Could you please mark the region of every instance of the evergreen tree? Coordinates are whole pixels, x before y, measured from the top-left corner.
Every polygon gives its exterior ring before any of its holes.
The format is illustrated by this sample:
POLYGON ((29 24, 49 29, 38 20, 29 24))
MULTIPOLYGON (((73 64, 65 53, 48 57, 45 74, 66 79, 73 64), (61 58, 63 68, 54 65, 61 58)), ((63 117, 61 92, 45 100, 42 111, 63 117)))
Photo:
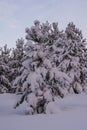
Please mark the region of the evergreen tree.
POLYGON ((59 31, 57 22, 51 25, 47 22, 41 25, 39 21, 37 19, 34 23, 35 25, 29 29, 28 27, 26 30, 27 34, 26 38, 27 42, 24 47, 25 55, 23 59, 21 71, 21 75, 16 78, 13 85, 18 87, 17 88, 17 93, 21 92, 20 98, 19 99, 15 105, 15 108, 21 104, 25 99, 28 104, 28 107, 26 111, 26 114, 45 113, 48 111, 47 109, 50 104, 55 101, 55 97, 59 97, 57 96, 64 97, 66 94, 71 93, 80 93, 85 90, 87 90, 83 88, 87 88, 85 84, 87 72, 86 59, 85 42, 82 36, 82 32, 77 29, 73 23, 69 23, 65 31, 66 32, 60 31, 59 31))
POLYGON ((52 23, 52 24, 51 26, 47 20, 46 23, 43 23, 42 26, 38 20, 35 20, 34 22, 34 26, 33 26, 30 28, 26 28, 26 30, 25 30, 27 34, 26 37, 27 40, 31 40, 35 42, 36 43, 51 43, 58 38, 58 37, 60 33, 58 29, 58 23, 52 23))
POLYGON ((77 29, 73 23, 69 23, 65 31, 65 32, 67 36, 67 40, 69 41, 68 44, 69 42, 67 49, 67 55, 65 55, 69 61, 68 66, 69 64, 69 68, 68 70, 69 76, 70 74, 73 80, 73 84, 72 85, 74 92, 79 93, 83 91, 84 89, 84 82, 86 79, 86 73, 84 73, 84 68, 87 73, 87 68, 85 66, 86 60, 85 56, 86 52, 86 46, 85 46, 86 44, 85 39, 83 39, 82 33, 80 29, 79 31, 78 27, 77 29))
POLYGON ((11 83, 12 85, 13 83, 13 82, 18 75, 20 75, 20 71, 19 71, 22 65, 22 61, 24 54, 23 48, 24 42, 23 38, 19 39, 16 41, 16 48, 12 50, 10 57, 9 66, 10 68, 9 79, 11 83))
POLYGON ((3 49, 2 47, 0 50, 0 93, 9 92, 10 92, 11 88, 11 85, 9 81, 9 68, 8 64, 10 56, 10 48, 9 50, 6 44, 3 49))

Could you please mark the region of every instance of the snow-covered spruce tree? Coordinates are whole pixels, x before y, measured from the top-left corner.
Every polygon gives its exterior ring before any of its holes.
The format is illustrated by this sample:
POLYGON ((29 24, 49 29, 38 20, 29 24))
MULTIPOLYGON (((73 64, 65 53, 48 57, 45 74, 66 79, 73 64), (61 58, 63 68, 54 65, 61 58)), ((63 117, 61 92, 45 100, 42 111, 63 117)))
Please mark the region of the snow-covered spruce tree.
POLYGON ((54 102, 56 96, 64 97, 66 94, 71 93, 73 92, 78 93, 82 92, 84 89, 84 81, 86 78, 86 73, 85 76, 83 70, 85 69, 87 70, 86 66, 82 64, 85 63, 85 56, 84 58, 85 52, 85 48, 84 41, 82 37, 81 32, 75 27, 73 23, 69 23, 69 24, 66 29, 65 32, 60 32, 57 26, 59 24, 55 23, 54 22, 51 26, 47 21, 44 25, 44 22, 41 26, 40 23, 37 19, 34 23, 34 26, 29 29, 29 28, 26 29, 27 37, 26 35, 27 42, 24 47, 25 53, 25 55, 23 63, 22 62, 23 67, 21 68, 22 72, 20 76, 16 78, 14 82, 14 86, 17 86, 17 91, 22 93, 19 98, 16 104, 15 103, 15 108, 25 101, 25 99, 28 104, 28 107, 26 111, 26 114, 45 113, 48 111, 47 109, 50 103, 52 105, 51 101, 52 102, 54 102))
POLYGON ((19 39, 16 41, 16 48, 12 50, 9 63, 10 71, 9 76, 9 80, 11 83, 12 85, 13 83, 13 82, 17 76, 19 76, 21 72, 19 71, 22 65, 22 61, 24 54, 23 48, 24 42, 23 38, 19 39))
POLYGON ((10 48, 9 50, 6 44, 3 49, 2 47, 0 50, 0 93, 9 92, 11 91, 11 85, 9 81, 9 69, 10 71, 8 64, 10 57, 10 48))

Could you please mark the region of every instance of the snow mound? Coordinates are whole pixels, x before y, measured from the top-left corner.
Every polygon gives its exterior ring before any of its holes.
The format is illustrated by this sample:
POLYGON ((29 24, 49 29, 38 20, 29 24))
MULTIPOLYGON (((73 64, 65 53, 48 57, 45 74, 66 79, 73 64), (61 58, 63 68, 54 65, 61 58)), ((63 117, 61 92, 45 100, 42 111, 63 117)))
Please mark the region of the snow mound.
POLYGON ((57 114, 61 112, 60 108, 58 106, 55 102, 51 101, 53 102, 49 102, 46 107, 46 114, 57 114))

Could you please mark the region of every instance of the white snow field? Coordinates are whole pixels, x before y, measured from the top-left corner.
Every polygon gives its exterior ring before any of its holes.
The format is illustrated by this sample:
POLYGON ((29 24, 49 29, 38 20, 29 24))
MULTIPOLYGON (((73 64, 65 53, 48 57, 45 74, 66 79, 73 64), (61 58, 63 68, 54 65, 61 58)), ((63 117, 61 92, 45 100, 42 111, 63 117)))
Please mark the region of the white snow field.
POLYGON ((60 99, 57 101, 56 101, 58 104, 58 106, 61 110, 61 112, 57 114, 48 114, 30 115, 25 115, 25 107, 26 103, 24 103, 17 108, 18 109, 13 109, 14 103, 16 98, 15 95, 11 94, 0 94, 0 130, 87 130, 87 95, 85 94, 74 95, 70 95, 62 99, 60 99))

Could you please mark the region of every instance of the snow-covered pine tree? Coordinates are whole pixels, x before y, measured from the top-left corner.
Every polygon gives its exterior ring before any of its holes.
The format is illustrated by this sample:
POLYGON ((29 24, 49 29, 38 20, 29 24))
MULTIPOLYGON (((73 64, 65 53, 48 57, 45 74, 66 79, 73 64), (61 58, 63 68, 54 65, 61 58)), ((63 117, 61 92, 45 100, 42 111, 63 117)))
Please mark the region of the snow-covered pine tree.
POLYGON ((60 33, 58 29, 58 23, 54 23, 56 22, 52 23, 52 24, 51 26, 47 20, 46 23, 42 23, 42 26, 38 20, 35 20, 34 22, 34 26, 33 26, 30 28, 26 28, 26 30, 25 30, 27 34, 26 37, 27 40, 31 40, 35 42, 36 44, 36 42, 39 43, 51 43, 58 38, 58 37, 60 33))
POLYGON ((11 91, 11 85, 9 81, 9 69, 10 71, 8 64, 10 57, 10 48, 9 50, 6 44, 4 47, 0 49, 0 93, 9 92, 11 91))
POLYGON ((13 83, 13 82, 17 76, 19 76, 21 72, 19 71, 22 66, 22 62, 24 54, 23 48, 24 42, 23 38, 19 39, 16 41, 16 48, 12 50, 10 57, 9 66, 10 67, 9 80, 11 83, 12 85, 13 83))
MULTIPOLYGON (((64 64, 65 60, 68 63, 66 68, 66 65, 65 68, 66 69, 65 72, 69 74, 68 75, 73 79, 72 85, 71 85, 75 93, 81 93, 84 89, 84 85, 85 87, 84 83, 86 79, 87 73, 87 68, 85 66, 86 60, 85 56, 86 52, 86 48, 85 46, 86 44, 85 39, 83 39, 82 33, 80 29, 79 31, 78 27, 77 29, 73 23, 74 22, 69 23, 65 31, 67 38, 68 43, 67 46, 68 44, 67 49, 65 55, 64 53, 63 63, 61 62, 60 66, 64 64), (85 73, 84 71, 85 68, 85 73)), ((62 70, 62 67, 61 68, 62 70)))
POLYGON ((19 98, 16 104, 15 103, 15 108, 25 101, 25 99, 28 104, 28 106, 26 110, 26 114, 45 113, 49 110, 46 109, 49 108, 50 104, 55 104, 50 102, 54 102, 56 96, 64 97, 66 94, 71 93, 73 92, 78 93, 82 92, 84 87, 84 81, 86 78, 86 74, 84 77, 84 71, 83 73, 84 67, 87 71, 87 67, 82 63, 84 62, 85 64, 85 48, 84 41, 82 37, 82 33, 77 29, 73 23, 69 23, 64 33, 63 31, 60 32, 57 26, 58 25, 57 23, 53 23, 52 25, 47 22, 41 25, 39 21, 37 19, 34 23, 34 26, 29 29, 29 28, 26 29, 27 37, 26 35, 27 42, 24 47, 25 54, 23 64, 22 62, 23 67, 21 68, 22 72, 20 76, 16 78, 14 82, 14 86, 17 86, 17 91, 22 93, 19 98))

